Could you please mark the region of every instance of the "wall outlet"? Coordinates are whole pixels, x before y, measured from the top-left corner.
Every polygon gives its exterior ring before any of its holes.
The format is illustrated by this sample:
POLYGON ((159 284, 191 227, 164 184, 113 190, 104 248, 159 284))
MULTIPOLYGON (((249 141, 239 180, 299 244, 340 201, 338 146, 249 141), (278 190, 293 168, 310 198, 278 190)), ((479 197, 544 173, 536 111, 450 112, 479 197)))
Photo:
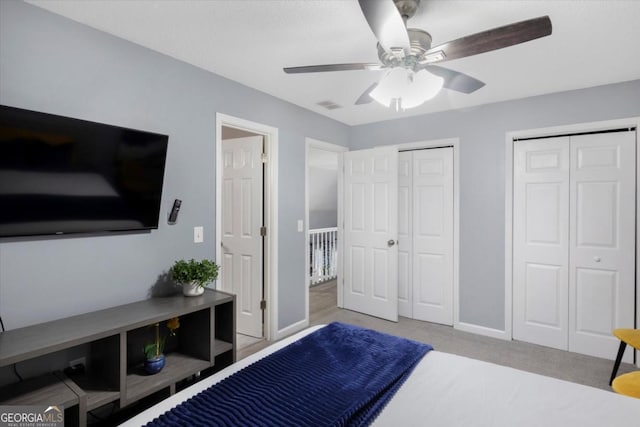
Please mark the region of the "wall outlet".
POLYGON ((302 219, 301 219, 297 221, 297 231, 299 232, 303 232, 304 230, 304 223, 302 219))
POLYGON ((79 358, 69 361, 69 367, 74 368, 72 367, 81 366, 79 365, 84 366, 86 365, 86 358, 84 357, 80 357, 82 358, 79 358))
POLYGON ((194 227, 194 243, 201 243, 204 241, 203 232, 203 227, 201 226, 198 226, 194 227))

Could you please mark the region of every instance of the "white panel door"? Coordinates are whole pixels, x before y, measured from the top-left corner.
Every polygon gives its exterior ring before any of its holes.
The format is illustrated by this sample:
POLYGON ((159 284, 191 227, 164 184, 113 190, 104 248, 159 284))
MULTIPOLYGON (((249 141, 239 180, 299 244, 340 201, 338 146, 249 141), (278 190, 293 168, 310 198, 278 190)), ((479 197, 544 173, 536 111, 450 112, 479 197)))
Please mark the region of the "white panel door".
POLYGON ((413 281, 413 319, 449 325, 453 325, 453 147, 420 150, 412 151, 413 163, 412 171, 413 179, 413 248, 412 253, 413 281))
POLYGON ((569 252, 569 137, 559 137, 532 141, 519 141, 514 144, 513 226, 513 338, 560 349, 568 349, 568 274, 569 252))
POLYGON ((398 153, 398 309, 399 315, 404 317, 413 318, 413 277, 412 264, 413 242, 412 220, 413 214, 413 190, 412 161, 413 157, 411 151, 398 153))
MULTIPOLYGON (((569 350, 598 357, 611 358, 615 357, 619 342, 611 333, 614 328, 634 328, 635 270, 635 157, 635 132, 617 132, 575 136, 571 137, 570 222, 569 323, 569 350)), ((627 353, 627 361, 631 361, 631 349, 627 353)))
POLYGON ((344 208, 343 303, 345 308, 393 321, 397 321, 398 311, 398 269, 397 222, 398 208, 397 202, 398 182, 398 156, 397 147, 386 147, 348 152, 344 153, 344 208))
POLYGON ((261 158, 263 150, 263 136, 222 140, 222 161, 223 167, 222 180, 222 226, 221 240, 223 253, 221 271, 222 290, 236 294, 237 332, 256 337, 263 337, 263 319, 260 307, 263 290, 263 239, 260 233, 263 216, 263 166, 261 158))

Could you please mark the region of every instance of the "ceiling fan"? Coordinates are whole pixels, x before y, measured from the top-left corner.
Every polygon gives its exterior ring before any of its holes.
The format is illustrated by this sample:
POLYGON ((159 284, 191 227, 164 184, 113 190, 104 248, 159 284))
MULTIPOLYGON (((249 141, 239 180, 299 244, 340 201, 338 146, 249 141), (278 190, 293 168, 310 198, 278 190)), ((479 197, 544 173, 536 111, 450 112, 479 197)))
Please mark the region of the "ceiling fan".
POLYGON ((356 101, 356 105, 369 103, 375 100, 387 106, 395 105, 396 109, 404 109, 414 107, 435 96, 442 87, 467 94, 471 93, 483 87, 484 83, 468 75, 433 64, 487 52, 515 45, 550 35, 552 31, 551 21, 547 15, 495 28, 467 36, 432 47, 432 39, 429 33, 421 29, 407 28, 407 22, 416 12, 421 0, 359 0, 360 7, 371 29, 378 40, 377 49, 380 63, 349 63, 288 67, 283 69, 287 74, 356 70, 387 70, 386 74, 377 82, 370 86, 356 101))

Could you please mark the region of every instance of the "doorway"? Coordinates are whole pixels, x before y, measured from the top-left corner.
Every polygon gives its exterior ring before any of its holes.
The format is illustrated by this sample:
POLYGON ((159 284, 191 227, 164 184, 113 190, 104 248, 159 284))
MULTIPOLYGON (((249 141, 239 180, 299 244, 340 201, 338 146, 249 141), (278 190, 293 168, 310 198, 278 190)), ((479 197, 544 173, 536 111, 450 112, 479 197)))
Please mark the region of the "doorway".
POLYGON ((276 336, 277 314, 277 144, 278 132, 276 128, 217 113, 216 175, 216 261, 221 267, 221 278, 216 285, 218 289, 236 294, 237 332, 248 337, 272 339, 276 336))
MULTIPOLYGON (((436 159, 419 158, 418 167, 428 175, 436 175, 437 165, 449 164, 451 168, 447 184, 425 181, 424 188, 418 188, 426 195, 438 186, 448 193, 447 214, 441 212, 447 223, 447 251, 446 275, 440 274, 447 284, 436 291, 447 298, 431 298, 431 294, 418 287, 422 299, 445 315, 438 319, 424 319, 452 325, 457 329, 475 332, 459 319, 459 138, 444 139, 401 144, 394 146, 384 146, 349 155, 352 165, 343 167, 351 169, 351 174, 358 176, 340 184, 344 187, 339 209, 339 217, 353 217, 339 220, 340 236, 340 271, 346 271, 338 282, 338 307, 352 308, 367 314, 392 320, 397 319, 399 296, 398 252, 401 237, 397 229, 394 233, 393 223, 400 207, 393 200, 398 199, 398 168, 389 163, 392 153, 383 150, 392 150, 396 157, 398 151, 406 151, 449 147, 448 151, 450 158, 447 162, 436 159), (365 217, 375 205, 383 212, 374 219, 365 217), (380 234, 380 241, 367 246, 369 235, 380 234), (364 266, 364 261, 374 255, 378 257, 369 267, 364 266), (365 277, 373 268, 378 270, 369 280, 365 277), (387 280, 375 282, 374 278, 386 275, 387 280), (382 267, 395 270, 395 272, 382 271, 382 267), (368 228, 376 228, 374 232, 363 232, 368 228), (349 197, 347 185, 353 187, 349 197), (351 244, 350 250, 344 247, 351 244), (348 226, 350 234, 345 233, 348 226), (358 158, 368 156, 365 160, 358 158), (364 182, 365 178, 372 182, 364 182), (350 265, 352 259, 355 265, 350 265)), ((419 209, 417 215, 422 217, 431 210, 419 209)), ((424 228, 425 233, 431 240, 436 234, 424 228)), ((428 158, 437 151, 425 151, 428 158)), ((419 275, 426 277, 423 271, 418 270, 419 275)), ((422 183, 424 177, 420 177, 418 182, 422 183)), ((405 288, 409 282, 405 277, 405 288)))
POLYGON ((307 224, 305 234, 305 317, 308 323, 309 317, 309 290, 310 286, 325 282, 325 287, 331 285, 324 279, 339 280, 339 273, 335 264, 337 262, 339 237, 337 231, 338 213, 337 209, 340 192, 338 185, 338 167, 340 154, 349 150, 345 147, 309 138, 305 138, 305 224, 307 224))

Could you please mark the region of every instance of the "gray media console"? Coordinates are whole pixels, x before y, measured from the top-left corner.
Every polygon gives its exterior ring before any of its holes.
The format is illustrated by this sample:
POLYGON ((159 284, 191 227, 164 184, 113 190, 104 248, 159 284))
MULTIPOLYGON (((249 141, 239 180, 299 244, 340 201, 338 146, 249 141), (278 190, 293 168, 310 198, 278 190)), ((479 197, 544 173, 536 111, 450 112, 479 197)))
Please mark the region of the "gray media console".
POLYGON ((208 289, 202 296, 194 297, 175 296, 155 298, 0 333, 0 367, 47 356, 60 351, 71 350, 85 354, 86 366, 73 372, 54 371, 44 375, 7 385, 0 389, 0 405, 61 405, 72 410, 79 425, 84 426, 87 422, 87 412, 109 404, 123 408, 154 393, 164 391, 173 394, 178 388, 194 379, 217 371, 235 362, 235 296, 208 289), (162 371, 153 375, 146 374, 142 366, 144 359, 143 348, 145 343, 152 342, 155 335, 154 323, 160 322, 163 334, 168 333, 164 322, 177 316, 181 322, 175 336, 167 337, 165 349, 166 365, 162 371))

